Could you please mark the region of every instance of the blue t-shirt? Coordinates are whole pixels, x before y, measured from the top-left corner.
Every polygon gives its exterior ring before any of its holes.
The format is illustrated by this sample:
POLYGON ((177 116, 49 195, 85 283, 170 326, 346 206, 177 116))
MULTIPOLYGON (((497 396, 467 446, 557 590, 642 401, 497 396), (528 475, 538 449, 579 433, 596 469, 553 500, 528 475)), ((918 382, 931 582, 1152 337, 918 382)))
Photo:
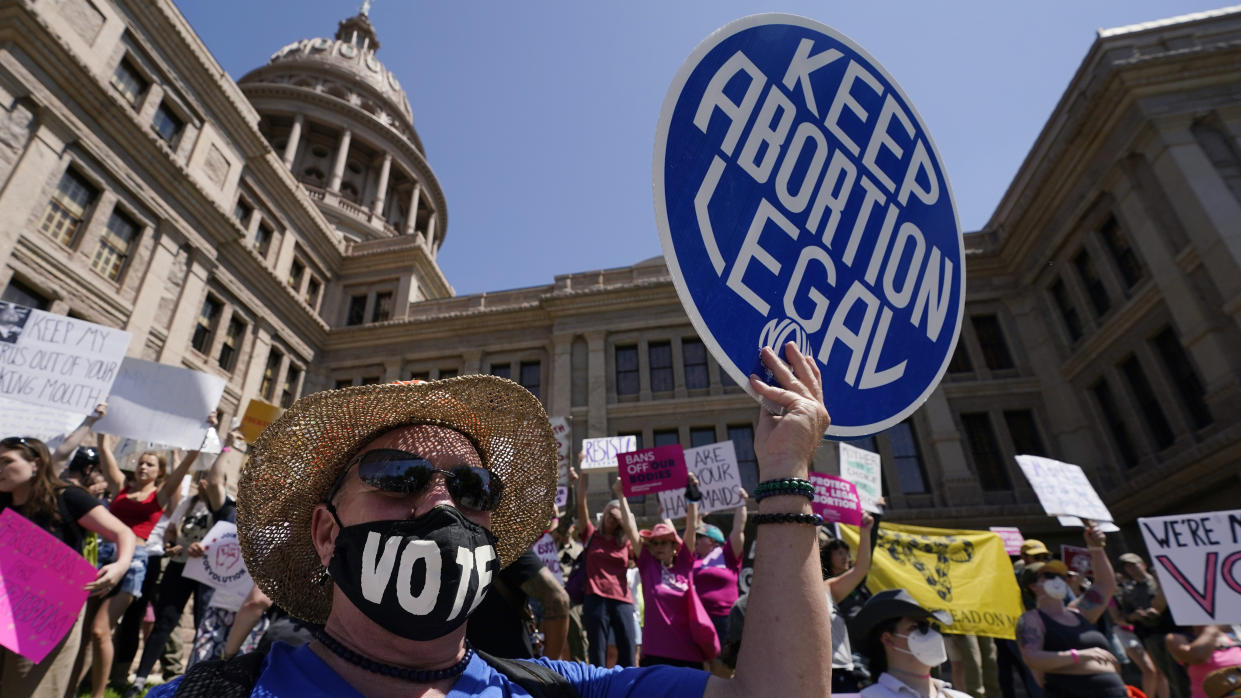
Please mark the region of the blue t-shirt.
MULTIPOLYGON (((582 663, 533 659, 566 677, 583 698, 680 698, 703 695, 709 674, 699 670, 667 666, 608 669, 582 663)), ((356 697, 361 695, 306 646, 296 648, 276 642, 264 662, 263 672, 250 695, 260 698, 293 697, 356 697)), ((527 692, 475 655, 447 695, 451 698, 519 698, 530 696, 527 692)), ((146 698, 171 698, 182 680, 180 676, 171 682, 152 688, 146 698)))

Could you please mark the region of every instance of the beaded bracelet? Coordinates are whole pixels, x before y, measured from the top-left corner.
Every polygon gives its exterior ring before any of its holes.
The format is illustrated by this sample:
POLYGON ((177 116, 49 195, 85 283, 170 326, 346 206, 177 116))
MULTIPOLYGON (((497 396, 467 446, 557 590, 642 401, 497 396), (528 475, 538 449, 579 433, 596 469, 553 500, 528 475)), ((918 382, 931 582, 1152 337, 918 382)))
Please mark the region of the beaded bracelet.
POLYGON ((813 501, 814 497, 814 492, 812 487, 809 491, 803 488, 788 487, 786 488, 769 488, 761 492, 756 492, 753 498, 757 501, 761 501, 769 497, 778 496, 802 496, 809 500, 813 501))
POLYGON ((771 490, 796 489, 806 491, 813 495, 814 490, 814 485, 808 480, 797 478, 783 478, 764 481, 758 484, 754 491, 755 496, 762 495, 771 490))
POLYGON ((821 516, 816 514, 771 513, 762 513, 751 516, 751 520, 757 525, 771 523, 789 523, 808 524, 816 526, 821 526, 824 522, 821 516))

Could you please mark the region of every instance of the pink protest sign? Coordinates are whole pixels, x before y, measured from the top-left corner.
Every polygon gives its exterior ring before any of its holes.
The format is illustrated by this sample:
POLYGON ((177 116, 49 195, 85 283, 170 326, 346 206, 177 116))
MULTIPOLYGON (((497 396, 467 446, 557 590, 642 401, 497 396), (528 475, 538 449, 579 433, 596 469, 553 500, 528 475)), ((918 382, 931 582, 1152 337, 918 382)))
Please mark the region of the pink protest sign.
POLYGON ((1019 555, 1021 546, 1024 541, 1024 537, 1017 527, 993 527, 989 530, 1000 536, 1004 544, 1006 554, 1012 556, 1019 555))
POLYGON ((624 495, 628 497, 640 496, 652 493, 685 488, 688 477, 683 448, 677 444, 618 454, 618 461, 624 495))
POLYGON ((5 509, 0 515, 0 644, 36 663, 40 662, 60 641, 74 625, 88 594, 83 586, 96 578, 97 572, 79 553, 11 509, 5 509))
POLYGON ((1061 544, 1061 555, 1063 561, 1069 570, 1084 576, 1093 574, 1090 551, 1085 547, 1061 544))
POLYGON ((815 495, 812 505, 813 512, 823 517, 824 521, 856 526, 860 526, 862 518, 860 499, 854 484, 842 478, 826 474, 811 472, 809 478, 815 488, 815 495))

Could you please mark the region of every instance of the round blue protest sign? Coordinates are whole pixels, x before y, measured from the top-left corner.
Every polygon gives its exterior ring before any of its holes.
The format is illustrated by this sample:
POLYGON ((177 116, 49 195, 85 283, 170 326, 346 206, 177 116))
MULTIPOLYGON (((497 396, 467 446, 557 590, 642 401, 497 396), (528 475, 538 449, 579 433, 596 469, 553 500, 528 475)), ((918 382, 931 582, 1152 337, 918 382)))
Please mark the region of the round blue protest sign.
POLYGON ((862 48, 827 26, 797 16, 768 14, 744 18, 721 28, 700 45, 680 69, 664 101, 656 135, 653 172, 656 215, 665 257, 681 300, 697 331, 732 379, 749 390, 747 375, 762 372, 757 349, 792 341, 819 362, 832 423, 829 437, 858 437, 879 432, 907 418, 935 389, 955 349, 963 310, 965 286, 964 248, 952 193, 937 150, 921 118, 895 80, 862 48))

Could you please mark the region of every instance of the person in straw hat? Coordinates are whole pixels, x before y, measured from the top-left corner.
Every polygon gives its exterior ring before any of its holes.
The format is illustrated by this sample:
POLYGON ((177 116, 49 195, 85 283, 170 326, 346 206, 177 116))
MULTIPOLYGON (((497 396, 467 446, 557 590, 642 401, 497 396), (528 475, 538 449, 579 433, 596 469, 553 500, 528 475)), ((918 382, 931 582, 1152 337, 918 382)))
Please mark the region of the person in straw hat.
MULTIPOLYGON (((542 530, 556 484, 556 443, 541 402, 517 384, 493 376, 475 375, 422 383, 361 386, 309 395, 296 402, 255 443, 239 484, 237 526, 246 567, 263 591, 290 614, 323 627, 311 644, 296 649, 276 643, 268 653, 197 664, 184 678, 156 688, 150 695, 375 696, 520 696, 524 695, 655 696, 757 696, 779 685, 781 696, 829 696, 830 671, 821 660, 821 648, 830 646, 829 623, 817 567, 815 528, 808 497, 783 491, 760 502, 760 529, 746 646, 732 680, 681 667, 613 668, 552 660, 502 660, 475 652, 465 640, 465 621, 489 587, 492 576, 528 547, 542 530)), ((802 478, 829 423, 817 366, 790 343, 786 347, 787 365, 770 349, 762 349, 762 359, 783 389, 751 379, 752 388, 782 414, 760 411, 755 448, 764 479, 802 478)))

